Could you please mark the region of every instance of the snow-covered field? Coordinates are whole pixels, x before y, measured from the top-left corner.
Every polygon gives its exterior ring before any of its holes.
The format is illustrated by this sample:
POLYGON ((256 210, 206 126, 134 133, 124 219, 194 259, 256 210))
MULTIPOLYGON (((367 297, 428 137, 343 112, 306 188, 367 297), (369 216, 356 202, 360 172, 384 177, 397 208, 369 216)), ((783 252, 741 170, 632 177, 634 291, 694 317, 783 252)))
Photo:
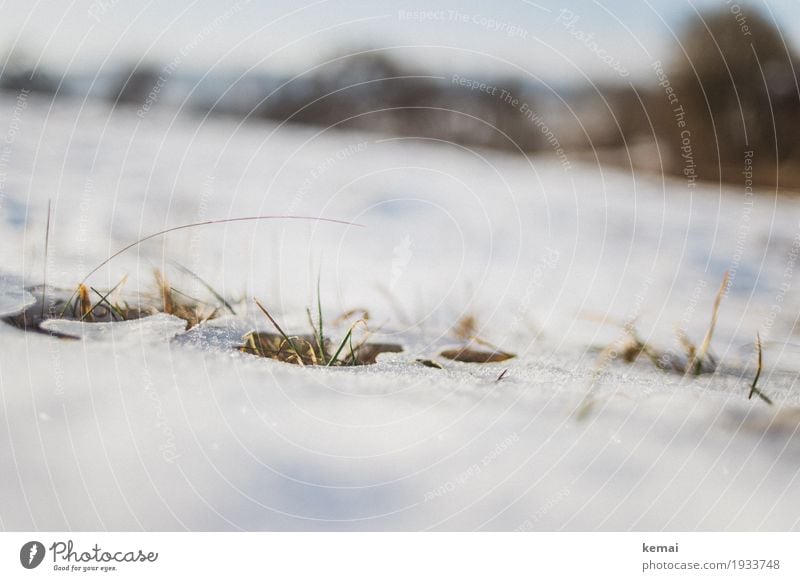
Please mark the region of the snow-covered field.
POLYGON ((794 327, 800 307, 794 271, 800 247, 800 203, 766 193, 750 196, 743 186, 689 188, 686 183, 546 157, 523 158, 427 141, 192 116, 184 112, 111 110, 103 103, 55 102, 8 94, 0 98, 0 263, 3 275, 0 309, 13 312, 31 299, 21 288, 42 283, 48 199, 53 202, 46 276, 50 285, 73 288, 95 265, 124 245, 155 231, 191 222, 250 215, 306 215, 348 220, 357 227, 310 221, 260 221, 184 230, 134 248, 92 277, 92 286, 109 288, 128 273, 127 293, 153 290, 152 269, 163 268, 187 294, 209 298, 200 284, 177 274, 168 261, 183 263, 239 305, 240 317, 222 319, 184 334, 163 316, 152 328, 129 324, 73 342, 0 324, 0 525, 3 529, 218 530, 389 530, 800 529, 800 400, 794 327), (374 366, 332 369, 302 368, 237 352, 231 342, 250 328, 270 329, 248 297, 260 298, 291 331, 307 332, 305 308, 314 304, 318 272, 324 311, 330 321, 349 309, 367 309, 381 338, 405 346, 403 353, 383 355, 374 366), (699 344, 708 325, 713 301, 726 269, 732 277, 711 348, 723 362, 716 374, 689 378, 656 370, 648 363, 611 363, 594 386, 594 411, 579 422, 574 415, 591 383, 600 349, 622 335, 617 322, 636 317, 641 336, 664 349, 676 349, 676 325, 699 344), (452 363, 437 357, 457 320, 474 314, 480 336, 520 356, 502 364, 452 363), (764 340, 764 369, 759 385, 776 404, 746 397, 755 371, 755 332, 764 340), (422 366, 419 357, 442 360, 444 370, 422 366))

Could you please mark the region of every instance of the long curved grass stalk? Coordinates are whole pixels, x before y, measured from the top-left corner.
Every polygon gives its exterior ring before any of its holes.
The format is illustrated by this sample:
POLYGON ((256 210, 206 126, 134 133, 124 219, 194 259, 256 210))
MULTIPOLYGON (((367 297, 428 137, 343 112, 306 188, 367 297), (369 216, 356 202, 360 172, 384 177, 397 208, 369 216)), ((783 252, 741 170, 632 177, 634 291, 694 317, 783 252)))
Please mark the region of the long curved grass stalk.
MULTIPOLYGON (((83 278, 78 284, 78 288, 86 282, 90 277, 117 257, 129 250, 149 240, 174 232, 186 229, 210 225, 223 224, 250 221, 275 220, 279 219, 292 220, 304 220, 319 221, 351 226, 361 226, 361 225, 342 220, 309 216, 284 215, 266 215, 262 216, 248 216, 204 221, 181 225, 173 227, 153 233, 137 240, 127 245, 111 255, 90 271, 83 278)), ((78 291, 76 290, 67 302, 68 305, 74 298, 78 291)))

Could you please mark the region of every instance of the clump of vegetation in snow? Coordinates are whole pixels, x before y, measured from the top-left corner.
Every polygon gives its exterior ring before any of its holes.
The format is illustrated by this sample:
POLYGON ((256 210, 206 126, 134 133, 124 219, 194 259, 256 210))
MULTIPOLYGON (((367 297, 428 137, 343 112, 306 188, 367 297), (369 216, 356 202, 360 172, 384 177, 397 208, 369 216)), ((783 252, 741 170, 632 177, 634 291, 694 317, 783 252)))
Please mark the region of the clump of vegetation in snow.
MULTIPOLYGON (((577 418, 584 418, 595 404, 594 386, 599 375, 615 360, 620 359, 626 363, 631 364, 643 357, 659 370, 680 374, 687 377, 695 377, 705 374, 711 374, 717 371, 718 362, 711 352, 710 348, 717 322, 720 306, 730 281, 727 271, 715 297, 708 329, 699 347, 680 329, 676 330, 678 342, 684 351, 678 353, 661 349, 652 345, 640 337, 635 325, 635 320, 623 323, 623 336, 618 340, 605 347, 600 353, 590 388, 577 412, 577 418)), ((756 344, 757 358, 757 370, 749 391, 748 400, 755 395, 771 406, 773 401, 757 387, 763 364, 762 349, 760 339, 757 334, 756 344)))

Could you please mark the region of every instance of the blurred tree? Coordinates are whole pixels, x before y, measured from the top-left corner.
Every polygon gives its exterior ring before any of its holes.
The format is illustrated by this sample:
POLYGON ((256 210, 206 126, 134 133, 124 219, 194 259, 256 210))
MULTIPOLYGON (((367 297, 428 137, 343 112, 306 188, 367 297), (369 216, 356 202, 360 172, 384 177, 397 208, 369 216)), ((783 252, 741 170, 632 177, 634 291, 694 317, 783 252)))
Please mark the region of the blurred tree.
MULTIPOLYGON (((499 96, 455 84, 445 75, 436 76, 429 71, 421 70, 412 62, 398 60, 384 51, 361 50, 336 59, 294 80, 262 103, 256 114, 266 118, 342 128, 356 128, 402 135, 410 135, 448 140, 463 144, 529 150, 541 147, 541 133, 532 123, 526 122, 520 111, 502 100, 499 96)), ((525 96, 525 87, 517 81, 499 80, 495 83, 518 97, 525 96)))
POLYGON ((24 51, 12 50, 4 59, 0 56, 0 63, 5 63, 5 67, 0 79, 0 90, 5 90, 18 92, 24 90, 49 94, 55 94, 58 89, 58 80, 40 68, 35 67, 35 60, 27 55, 24 51))
MULTIPOLYGON (((763 184, 800 185, 800 176, 787 160, 797 158, 800 148, 797 124, 800 119, 800 104, 794 58, 776 26, 756 12, 734 13, 727 7, 704 15, 688 24, 682 36, 681 45, 669 75, 678 99, 686 114, 686 127, 678 127, 675 106, 660 107, 658 133, 667 135, 667 147, 673 154, 672 169, 680 174, 686 167, 686 160, 680 156, 686 129, 690 131, 691 151, 700 179, 740 181, 745 152, 752 149, 755 159, 756 179, 763 184), (779 161, 780 177, 776 179, 776 165, 779 161)), ((666 96, 661 92, 654 97, 664 102, 666 96)))
POLYGON ((144 107, 148 107, 157 101, 166 79, 160 75, 158 69, 150 64, 140 64, 126 67, 119 74, 116 88, 112 93, 112 98, 121 103, 144 107))

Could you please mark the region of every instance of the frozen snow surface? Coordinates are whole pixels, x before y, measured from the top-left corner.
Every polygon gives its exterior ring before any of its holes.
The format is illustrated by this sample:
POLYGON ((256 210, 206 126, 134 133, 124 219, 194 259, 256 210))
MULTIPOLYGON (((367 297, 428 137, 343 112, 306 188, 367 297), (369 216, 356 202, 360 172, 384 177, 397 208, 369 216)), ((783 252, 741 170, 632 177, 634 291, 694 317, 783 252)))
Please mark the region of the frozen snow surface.
POLYGON ((45 331, 52 334, 89 341, 101 341, 112 342, 121 340, 130 343, 165 342, 186 330, 187 322, 177 317, 162 313, 132 320, 113 322, 91 322, 53 318, 43 321, 40 327, 45 331))
MULTIPOLYGON (((511 156, 420 140, 194 117, 178 112, 162 118, 90 103, 7 97, 0 98, 0 136, 9 127, 0 183, 0 316, 11 316, 34 302, 25 290, 43 282, 70 289, 107 256, 143 235, 189 222, 253 215, 325 216, 354 222, 353 226, 277 220, 209 226, 170 234, 131 249, 89 279, 94 288, 110 288, 128 273, 127 294, 153 291, 152 270, 162 269, 182 293, 213 302, 204 284, 173 267, 177 261, 231 300, 239 313, 184 331, 184 322, 165 315, 125 323, 47 322, 49 335, 0 324, 0 527, 5 529, 84 530, 795 530, 800 529, 800 397, 798 393, 796 261, 800 252, 800 204, 793 199, 734 186, 710 187, 548 158, 511 156), (258 296, 291 332, 308 332, 304 308, 314 305, 317 274, 327 320, 353 309, 366 309, 381 340, 403 344, 404 352, 383 354, 376 365, 339 369, 302 368, 236 351, 244 332, 269 327, 247 298, 258 296), (677 349, 676 326, 699 344, 708 325, 712 304, 725 270, 732 275, 711 348, 721 363, 717 372, 694 378, 658 371, 646 362, 598 367, 598 351, 621 335, 620 322, 635 319, 641 337, 662 349, 677 349), (482 365, 446 361, 437 354, 452 343, 451 327, 467 313, 475 316, 480 337, 520 356, 505 363, 482 365), (754 339, 758 331, 764 345, 764 368, 759 384, 776 405, 747 397, 755 371, 754 339), (575 416, 594 377, 594 407, 581 420, 575 416), (46 265, 44 247, 48 199, 53 209, 46 265), (437 358, 445 369, 426 368, 417 358, 437 358)), ((335 342, 347 327, 329 325, 335 342)))
POLYGON ((16 315, 24 311, 28 307, 35 303, 36 299, 32 294, 25 289, 22 279, 15 277, 4 276, 0 275, 0 317, 4 317, 16 315))

